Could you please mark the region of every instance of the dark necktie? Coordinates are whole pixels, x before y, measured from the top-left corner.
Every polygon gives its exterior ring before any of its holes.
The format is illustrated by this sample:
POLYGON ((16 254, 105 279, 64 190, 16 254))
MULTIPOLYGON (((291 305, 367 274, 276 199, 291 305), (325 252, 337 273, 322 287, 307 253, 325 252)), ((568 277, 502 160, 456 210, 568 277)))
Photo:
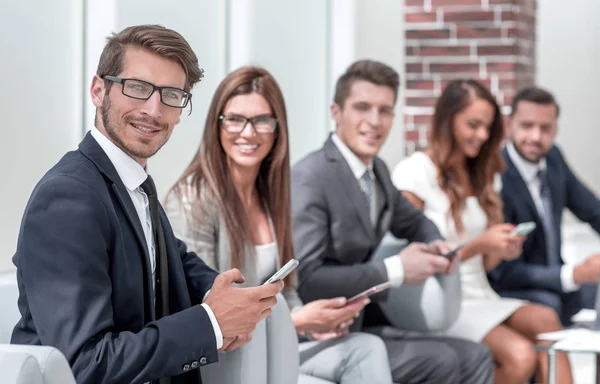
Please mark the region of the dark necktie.
POLYGON ((366 199, 370 218, 372 223, 374 222, 373 191, 374 185, 372 172, 368 168, 364 173, 360 179, 360 183, 361 189, 366 199))
POLYGON ((539 171, 537 175, 540 182, 540 194, 543 211, 542 217, 542 221, 546 242, 546 250, 547 260, 549 265, 556 265, 560 264, 560 257, 558 247, 557 248, 558 240, 554 223, 552 198, 548 182, 548 176, 546 171, 539 171))
MULTIPOLYGON (((163 230, 159 217, 159 205, 156 188, 152 178, 148 175, 147 179, 142 183, 141 187, 147 195, 149 200, 149 206, 153 235, 155 242, 155 307, 156 319, 169 315, 168 269, 166 248, 163 230)), ((152 382, 158 384, 171 384, 170 378, 163 378, 152 382)))

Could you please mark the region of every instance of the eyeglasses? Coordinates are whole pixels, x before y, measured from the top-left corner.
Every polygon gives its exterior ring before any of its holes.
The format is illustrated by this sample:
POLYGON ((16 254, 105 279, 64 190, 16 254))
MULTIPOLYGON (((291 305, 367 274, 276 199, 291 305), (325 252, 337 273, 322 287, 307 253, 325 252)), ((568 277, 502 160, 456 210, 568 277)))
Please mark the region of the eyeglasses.
POLYGON ((229 114, 225 115, 220 115, 219 118, 222 122, 224 129, 231 133, 239 133, 243 131, 248 123, 249 121, 257 133, 264 134, 269 134, 274 132, 277 126, 277 119, 270 116, 257 116, 250 118, 238 115, 229 114))
POLYGON ((122 78, 111 76, 102 76, 102 78, 122 85, 122 93, 126 96, 136 99, 143 100, 148 100, 155 91, 159 91, 161 102, 168 106, 178 108, 185 108, 190 100, 191 100, 192 94, 179 88, 167 87, 159 87, 147 82, 140 80, 128 78, 122 78))

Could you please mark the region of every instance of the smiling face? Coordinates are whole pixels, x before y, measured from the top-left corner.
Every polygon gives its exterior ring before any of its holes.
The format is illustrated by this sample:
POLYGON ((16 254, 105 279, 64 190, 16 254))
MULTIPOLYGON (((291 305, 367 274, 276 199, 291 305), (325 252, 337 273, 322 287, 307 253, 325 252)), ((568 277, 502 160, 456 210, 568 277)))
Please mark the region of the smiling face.
MULTIPOLYGON (((240 133, 236 133, 227 131, 221 123, 220 138, 222 147, 227 156, 229 165, 244 169, 250 169, 257 172, 262 162, 268 155, 273 147, 275 139, 276 131, 272 133, 258 133, 249 121, 240 133)), ((222 115, 250 118, 261 116, 264 117, 273 117, 272 109, 266 99, 261 95, 257 93, 249 93, 235 96, 228 100, 223 110, 222 115)))
POLYGON ((495 108, 488 101, 478 98, 476 98, 468 105, 454 116, 452 124, 452 133, 458 148, 465 157, 470 158, 474 158, 478 156, 482 146, 486 143, 490 136, 490 129, 494 120, 495 112, 495 108))
POLYGON ((352 84, 349 94, 342 106, 334 103, 331 108, 332 115, 336 123, 336 133, 344 144, 365 164, 369 164, 379 151, 386 139, 392 126, 393 121, 395 96, 394 91, 391 87, 378 85, 364 80, 357 80, 352 84))
POLYGON ((509 126, 509 134, 514 147, 521 156, 530 162, 537 164, 549 152, 553 145, 557 132, 557 107, 553 104, 540 104, 523 100, 518 103, 513 114, 510 119, 509 126))
MULTIPOLYGON (((99 117, 96 122, 97 129, 107 137, 116 145, 144 167, 148 158, 154 155, 168 140, 175 125, 179 123, 182 109, 168 106, 161 102, 159 92, 154 92, 148 100, 140 100, 131 98, 123 94, 121 84, 114 83, 107 92, 104 80, 96 75, 92 82, 91 90, 92 100, 97 109, 99 117)), ((175 62, 138 48, 128 48, 125 54, 123 70, 116 76, 122 78, 131 78, 145 81, 156 86, 164 86, 178 88, 185 88, 185 73, 182 67, 175 62)))

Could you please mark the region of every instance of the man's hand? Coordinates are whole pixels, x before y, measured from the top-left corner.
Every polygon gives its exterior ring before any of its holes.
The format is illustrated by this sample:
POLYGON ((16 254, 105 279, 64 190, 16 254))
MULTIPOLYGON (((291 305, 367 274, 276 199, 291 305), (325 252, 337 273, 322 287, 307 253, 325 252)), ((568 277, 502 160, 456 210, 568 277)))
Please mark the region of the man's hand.
POLYGON ((251 333, 255 328, 257 323, 270 315, 271 309, 277 302, 275 295, 280 292, 283 287, 283 281, 256 287, 246 288, 233 287, 232 283, 244 283, 244 278, 238 269, 232 269, 218 275, 214 282, 210 292, 206 298, 205 303, 210 307, 216 318, 222 333, 224 340, 235 338, 240 335, 251 333))
MULTIPOLYGON (((443 256, 456 249, 457 245, 446 241, 440 240, 434 240, 428 244, 430 252, 436 255, 443 256)), ((448 274, 452 274, 457 270, 461 260, 460 256, 460 252, 457 252, 449 258, 450 262, 448 268, 441 273, 448 274)))
POLYGON ((230 352, 238 348, 242 347, 250 342, 252 338, 252 333, 249 333, 232 338, 224 338, 222 348, 217 351, 219 352, 230 352))
POLYGON ((339 332, 348 328, 364 307, 371 301, 367 298, 348 304, 344 297, 331 299, 318 300, 305 304, 302 308, 292 313, 292 319, 298 333, 302 334, 306 332, 322 333, 339 332))
POLYGON ((404 270, 404 282, 411 284, 421 284, 429 277, 437 273, 444 273, 450 269, 450 261, 442 256, 432 254, 430 245, 422 243, 411 243, 398 254, 402 261, 404 270))
POLYGON ((587 283, 594 283, 598 282, 600 275, 600 254, 593 254, 582 263, 575 267, 573 273, 573 277, 575 284, 579 285, 587 283))

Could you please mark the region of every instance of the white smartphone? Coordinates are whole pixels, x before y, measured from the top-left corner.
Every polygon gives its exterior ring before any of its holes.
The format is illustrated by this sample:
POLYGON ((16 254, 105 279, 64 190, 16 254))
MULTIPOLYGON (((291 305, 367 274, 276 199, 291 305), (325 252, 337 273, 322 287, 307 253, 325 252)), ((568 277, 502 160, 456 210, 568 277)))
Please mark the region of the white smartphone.
POLYGON ((288 275, 298 266, 299 262, 294 259, 292 259, 281 268, 264 283, 263 285, 276 282, 282 280, 288 275))
POLYGON ((347 300, 346 305, 351 304, 351 303, 361 299, 372 295, 390 288, 391 287, 391 283, 390 282, 386 282, 372 287, 354 296, 347 300))
POLYGON ((527 236, 530 233, 536 228, 536 223, 534 222, 523 222, 525 223, 521 223, 514 228, 511 232, 511 235, 527 236))

